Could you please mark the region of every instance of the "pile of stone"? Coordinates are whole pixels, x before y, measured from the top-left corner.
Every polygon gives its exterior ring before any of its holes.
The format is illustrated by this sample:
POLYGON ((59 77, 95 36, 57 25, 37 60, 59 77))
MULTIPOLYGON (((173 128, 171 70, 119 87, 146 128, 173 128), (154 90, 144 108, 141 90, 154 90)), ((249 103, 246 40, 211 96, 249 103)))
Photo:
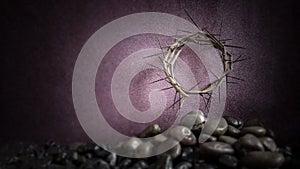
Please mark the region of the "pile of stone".
POLYGON ((160 127, 157 125, 152 125, 147 128, 137 137, 133 137, 119 144, 119 148, 125 151, 133 153, 130 156, 143 157, 156 151, 160 152, 160 150, 168 145, 174 145, 174 147, 162 154, 156 156, 145 158, 130 158, 122 157, 104 150, 100 147, 94 144, 74 144, 67 146, 58 145, 53 142, 49 142, 43 145, 29 145, 20 150, 15 156, 11 157, 0 163, 0 169, 33 169, 37 168, 56 169, 73 169, 77 168, 82 169, 124 169, 128 168, 133 169, 220 169, 238 168, 243 169, 261 168, 263 169, 288 168, 292 155, 290 147, 279 148, 274 140, 274 134, 272 130, 266 129, 260 121, 256 119, 248 120, 244 122, 237 118, 229 116, 222 117, 216 129, 212 135, 207 135, 207 141, 203 143, 199 143, 198 139, 205 123, 205 115, 200 111, 192 111, 182 118, 180 124, 172 128, 165 134, 160 134, 160 127), (139 138, 153 136, 156 135, 154 142, 144 142, 139 138), (185 125, 192 117, 196 120, 191 129, 185 125))

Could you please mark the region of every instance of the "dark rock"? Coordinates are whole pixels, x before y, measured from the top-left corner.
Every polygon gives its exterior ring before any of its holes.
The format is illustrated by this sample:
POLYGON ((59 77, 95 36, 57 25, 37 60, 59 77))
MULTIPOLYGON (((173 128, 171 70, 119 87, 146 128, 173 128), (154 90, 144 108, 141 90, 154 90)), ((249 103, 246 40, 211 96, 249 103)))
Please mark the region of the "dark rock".
POLYGON ((216 129, 213 134, 215 136, 219 136, 225 134, 228 128, 228 125, 225 119, 223 118, 222 117, 216 129))
POLYGON ((192 145, 196 144, 197 141, 195 136, 191 131, 190 129, 184 126, 176 126, 172 128, 171 128, 169 132, 169 135, 174 138, 178 141, 184 145, 192 145))
POLYGON ((192 147, 186 147, 182 149, 181 158, 182 160, 191 162, 193 160, 193 156, 194 152, 193 154, 194 151, 192 147))
POLYGON ((178 141, 175 140, 171 138, 169 138, 169 139, 164 142, 163 142, 159 145, 157 149, 157 153, 159 154, 163 152, 166 152, 164 153, 163 154, 163 155, 167 154, 171 156, 173 159, 178 157, 181 153, 181 146, 178 141), (171 149, 167 150, 166 147, 171 147, 169 146, 174 146, 171 149), (165 151, 166 150, 168 151, 165 151))
POLYGON ((235 156, 229 155, 224 155, 220 156, 218 160, 220 164, 222 164, 224 166, 231 168, 235 168, 238 164, 238 160, 235 156))
POLYGON ((206 139, 206 142, 213 142, 217 141, 217 137, 208 135, 203 133, 199 136, 199 138, 198 142, 200 143, 200 137, 202 137, 206 139))
POLYGON ((117 165, 119 169, 124 169, 129 167, 127 166, 130 166, 132 162, 132 159, 126 158, 124 159, 120 162, 121 163, 117 165))
POLYGON ((154 150, 154 145, 150 142, 145 142, 147 143, 142 143, 136 150, 136 152, 135 157, 139 158, 144 157, 149 157, 152 153, 154 150))
POLYGON ((145 169, 149 168, 149 165, 147 164, 148 163, 143 160, 139 160, 138 162, 134 164, 131 168, 134 169, 145 169))
POLYGON ((231 145, 226 143, 220 142, 206 142, 201 144, 200 143, 199 149, 200 147, 200 153, 204 155, 215 156, 217 156, 225 154, 233 154, 234 152, 234 150, 231 145))
POLYGON ((111 154, 107 157, 106 161, 109 162, 110 167, 111 166, 115 166, 117 161, 117 155, 114 153, 109 153, 111 154))
POLYGON ((98 157, 102 158, 106 157, 111 153, 107 151, 106 151, 100 147, 96 145, 95 147, 94 145, 93 153, 95 157, 98 157))
POLYGON ((240 130, 230 125, 228 125, 228 131, 227 129, 226 135, 227 135, 237 138, 239 136, 240 132, 240 130))
POLYGON ((189 162, 181 162, 175 166, 175 169, 188 169, 192 168, 192 164, 189 162))
POLYGON ((264 151, 264 147, 263 145, 257 137, 251 134, 246 134, 246 135, 242 137, 238 140, 237 144, 240 144, 241 147, 244 148, 249 151, 256 151, 256 150, 260 151, 264 151))
POLYGON ((213 165, 204 163, 196 163, 194 167, 194 169, 215 169, 217 168, 213 165))
POLYGON ((155 169, 173 169, 173 165, 172 158, 170 155, 164 155, 162 156, 160 157, 162 158, 159 158, 156 165, 155 164, 155 169))
POLYGON ((118 152, 125 153, 129 156, 132 156, 132 158, 135 154, 136 149, 143 143, 141 140, 141 139, 135 137, 131 137, 131 138, 124 142, 121 142, 117 147, 118 152))
POLYGON ((154 136, 160 133, 161 131, 161 129, 159 125, 158 124, 154 124, 152 125, 151 125, 144 129, 139 135, 139 137, 143 138, 150 137, 154 136))
POLYGON ((284 162, 284 157, 282 154, 273 152, 268 152, 255 151, 247 153, 247 156, 243 157, 242 160, 243 164, 248 167, 253 168, 277 168, 281 166, 284 162))
POLYGON ((110 168, 109 164, 105 161, 101 159, 98 159, 98 160, 94 162, 93 167, 92 169, 110 169, 110 168))
POLYGON ((260 137, 265 135, 266 133, 266 129, 262 127, 258 126, 248 126, 250 127, 245 127, 241 129, 241 133, 242 135, 245 134, 250 133, 260 137))
POLYGON ((184 116, 181 119, 180 124, 187 127, 191 128, 193 130, 201 129, 203 127, 203 123, 204 124, 206 119, 203 112, 199 110, 196 110, 192 111, 188 113, 184 116))
POLYGON ((241 127, 243 124, 242 120, 231 116, 224 116, 224 117, 229 125, 233 126, 237 128, 241 127))
POLYGON ((262 125, 261 121, 258 121, 260 120, 256 118, 254 119, 250 119, 245 121, 244 126, 244 127, 255 126, 259 126, 263 127, 263 123, 262 125))
POLYGON ((266 134, 266 136, 273 138, 275 138, 275 134, 273 130, 269 129, 267 129, 266 134))
POLYGON ((261 137, 263 138, 259 138, 263 145, 264 145, 265 149, 270 151, 275 152, 277 150, 277 146, 275 142, 272 138, 268 137, 261 137))
POLYGON ((224 136, 220 136, 219 138, 219 141, 230 144, 231 145, 233 145, 236 141, 237 143, 237 139, 233 138, 233 137, 222 135, 224 136))

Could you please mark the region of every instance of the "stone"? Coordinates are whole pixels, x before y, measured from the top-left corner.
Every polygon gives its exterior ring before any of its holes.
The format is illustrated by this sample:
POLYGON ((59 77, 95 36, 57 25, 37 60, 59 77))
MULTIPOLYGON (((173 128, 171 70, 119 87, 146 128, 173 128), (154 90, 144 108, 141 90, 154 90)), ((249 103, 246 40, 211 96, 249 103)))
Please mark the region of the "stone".
POLYGON ((205 123, 206 118, 205 117, 203 112, 199 110, 194 110, 188 113, 184 116, 181 118, 180 125, 182 125, 192 129, 193 130, 202 128, 204 123, 205 123))
POLYGON ((144 157, 149 157, 152 153, 154 149, 154 145, 149 141, 148 142, 141 144, 136 150, 136 152, 135 157, 139 158, 144 157))
POLYGON ((172 128, 171 128, 169 132, 169 135, 174 138, 178 141, 184 145, 194 145, 196 142, 197 141, 195 136, 191 131, 190 129, 184 126, 176 126, 172 128))
POLYGON ((121 142, 118 146, 117 148, 118 152, 126 153, 130 156, 134 156, 135 151, 137 148, 138 147, 143 143, 140 139, 135 137, 131 137, 131 138, 124 142, 121 142))
POLYGON ((234 152, 234 151, 233 147, 229 144, 221 142, 215 141, 217 142, 207 142, 200 144, 199 149, 201 154, 206 155, 213 156, 217 156, 225 154, 233 154, 234 152))
POLYGON ((264 147, 263 145, 257 137, 251 134, 246 134, 246 135, 240 138, 236 143, 240 144, 241 147, 238 148, 244 148, 249 151, 256 151, 256 150, 260 151, 264 151, 264 147))
POLYGON ((277 146, 275 142, 272 138, 268 137, 262 137, 260 138, 259 138, 262 143, 264 146, 266 150, 274 152, 277 150, 277 146))
POLYGON ((188 169, 192 168, 192 164, 189 162, 181 162, 175 166, 175 169, 188 169))
POLYGON ((213 142, 217 141, 217 137, 208 135, 204 133, 202 133, 199 137, 198 141, 200 144, 200 137, 201 137, 205 138, 206 141, 204 142, 213 142))
POLYGON ((202 163, 198 164, 200 163, 196 163, 194 167, 194 169, 216 169, 216 167, 210 164, 202 163))
POLYGON ((117 161, 117 157, 116 153, 110 153, 106 159, 106 161, 108 161, 110 166, 115 166, 117 161))
POLYGON ((233 126, 229 125, 228 124, 228 129, 226 133, 226 135, 231 136, 237 138, 239 136, 240 132, 241 131, 233 126))
POLYGON ((170 155, 165 155, 161 156, 158 160, 157 163, 154 168, 157 169, 173 169, 173 165, 172 158, 170 155))
POLYGON ((266 152, 258 151, 248 152, 247 156, 243 157, 242 160, 243 164, 247 167, 254 168, 264 168, 262 169, 269 168, 279 168, 284 162, 284 157, 282 154, 274 152, 266 152))
POLYGON ((181 155, 181 159, 185 161, 191 162, 193 159, 193 157, 194 151, 192 147, 186 147, 182 149, 181 155))
POLYGON ((226 167, 233 168, 237 167, 238 163, 238 160, 235 156, 231 155, 221 155, 218 160, 218 162, 222 165, 226 167))
POLYGON ((128 158, 126 158, 122 160, 117 166, 117 167, 121 169, 125 168, 129 168, 127 167, 130 166, 132 162, 132 159, 128 158))
POLYGON ((163 155, 166 154, 170 155, 173 159, 178 157, 181 153, 181 145, 178 143, 179 142, 171 138, 169 138, 169 139, 164 142, 163 142, 159 145, 157 149, 157 153, 159 154, 163 152, 164 152, 166 153, 163 153, 163 155), (170 145, 173 146, 172 148, 166 151, 166 147, 170 147, 170 145))
POLYGON ((215 136, 219 136, 225 134, 228 128, 228 125, 225 119, 223 118, 222 117, 218 125, 213 134, 215 136))
POLYGON ((275 134, 273 130, 269 129, 267 129, 266 134, 266 136, 273 138, 275 138, 275 134))
POLYGON ((93 168, 102 169, 110 169, 110 168, 109 164, 105 161, 101 159, 97 159, 99 160, 95 161, 95 164, 94 162, 93 168))
POLYGON ((237 139, 233 138, 233 137, 222 135, 224 136, 220 136, 219 138, 219 141, 230 144, 231 145, 233 145, 236 141, 237 143, 237 139))
POLYGON ((244 126, 244 127, 255 126, 259 126, 263 127, 263 125, 259 119, 255 118, 254 119, 250 119, 245 121, 244 126))
POLYGON ((241 129, 241 134, 243 135, 249 133, 253 134, 260 137, 265 135, 266 133, 266 129, 262 127, 258 126, 248 126, 250 127, 245 127, 241 129))
POLYGON ((134 164, 131 168, 134 169, 145 169, 149 168, 149 166, 146 161, 142 160, 139 160, 138 162, 134 164))
POLYGON ((152 141, 150 142, 154 145, 158 145, 163 142, 167 140, 168 138, 168 137, 162 134, 160 134, 155 136, 154 136, 152 141))
POLYGON ((151 125, 150 125, 142 131, 139 135, 140 139, 141 138, 151 137, 156 135, 160 133, 161 131, 161 129, 159 125, 157 124, 153 124, 151 125))
POLYGON ((228 124, 237 128, 240 128, 243 124, 242 120, 238 118, 230 116, 224 116, 224 117, 228 124))

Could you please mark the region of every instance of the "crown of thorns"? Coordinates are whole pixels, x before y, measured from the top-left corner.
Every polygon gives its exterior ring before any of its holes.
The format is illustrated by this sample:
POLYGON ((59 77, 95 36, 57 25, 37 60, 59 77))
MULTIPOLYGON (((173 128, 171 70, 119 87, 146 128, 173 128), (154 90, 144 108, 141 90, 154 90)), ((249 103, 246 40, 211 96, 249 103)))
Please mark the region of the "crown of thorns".
MULTIPOLYGON (((163 57, 159 57, 163 65, 163 71, 167 77, 163 79, 168 81, 176 91, 179 95, 179 100, 176 102, 180 101, 180 107, 182 107, 184 97, 187 97, 192 94, 198 94, 202 97, 204 94, 208 94, 211 96, 212 91, 221 85, 224 80, 233 69, 233 57, 231 53, 226 50, 226 45, 222 42, 214 35, 210 33, 206 30, 200 30, 194 33, 188 33, 190 34, 175 39, 175 42, 167 47, 167 51, 163 52, 163 57), (184 46, 189 43, 194 43, 198 45, 211 45, 219 51, 219 55, 222 61, 223 68, 223 72, 220 77, 215 77, 217 79, 207 84, 203 87, 198 90, 194 89, 198 84, 189 89, 184 87, 176 80, 174 72, 174 65, 182 50, 184 46)), ((233 45, 229 47, 234 47, 233 45)))

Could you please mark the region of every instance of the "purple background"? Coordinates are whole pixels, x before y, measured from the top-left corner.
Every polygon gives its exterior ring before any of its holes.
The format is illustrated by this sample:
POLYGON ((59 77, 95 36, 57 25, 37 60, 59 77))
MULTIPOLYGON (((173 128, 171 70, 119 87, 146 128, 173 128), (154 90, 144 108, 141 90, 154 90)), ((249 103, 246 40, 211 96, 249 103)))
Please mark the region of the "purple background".
POLYGON ((279 140, 283 143, 296 146, 299 141, 299 91, 297 82, 299 46, 299 28, 297 15, 299 11, 296 6, 296 1, 283 1, 279 3, 263 1, 183 1, 178 0, 172 1, 165 0, 129 1, 109 1, 41 1, 32 3, 28 1, 1 5, 1 20, 1 31, 2 51, 1 55, 2 71, 1 91, 2 105, 0 122, 1 126, 0 142, 23 141, 42 141, 51 139, 61 142, 89 141, 89 139, 82 129, 76 117, 73 106, 71 89, 73 68, 77 57, 84 43, 99 28, 113 20, 125 15, 140 12, 153 11, 170 13, 188 19, 182 8, 187 8, 200 27, 204 27, 213 32, 218 33, 221 21, 223 21, 222 37, 234 39, 229 43, 246 47, 246 50, 234 50, 235 54, 243 54, 245 58, 252 58, 248 61, 236 64, 234 75, 247 80, 237 85, 231 85, 228 91, 228 100, 225 114, 238 116, 244 119, 252 117, 257 117, 263 120, 267 126, 275 130, 279 140))

